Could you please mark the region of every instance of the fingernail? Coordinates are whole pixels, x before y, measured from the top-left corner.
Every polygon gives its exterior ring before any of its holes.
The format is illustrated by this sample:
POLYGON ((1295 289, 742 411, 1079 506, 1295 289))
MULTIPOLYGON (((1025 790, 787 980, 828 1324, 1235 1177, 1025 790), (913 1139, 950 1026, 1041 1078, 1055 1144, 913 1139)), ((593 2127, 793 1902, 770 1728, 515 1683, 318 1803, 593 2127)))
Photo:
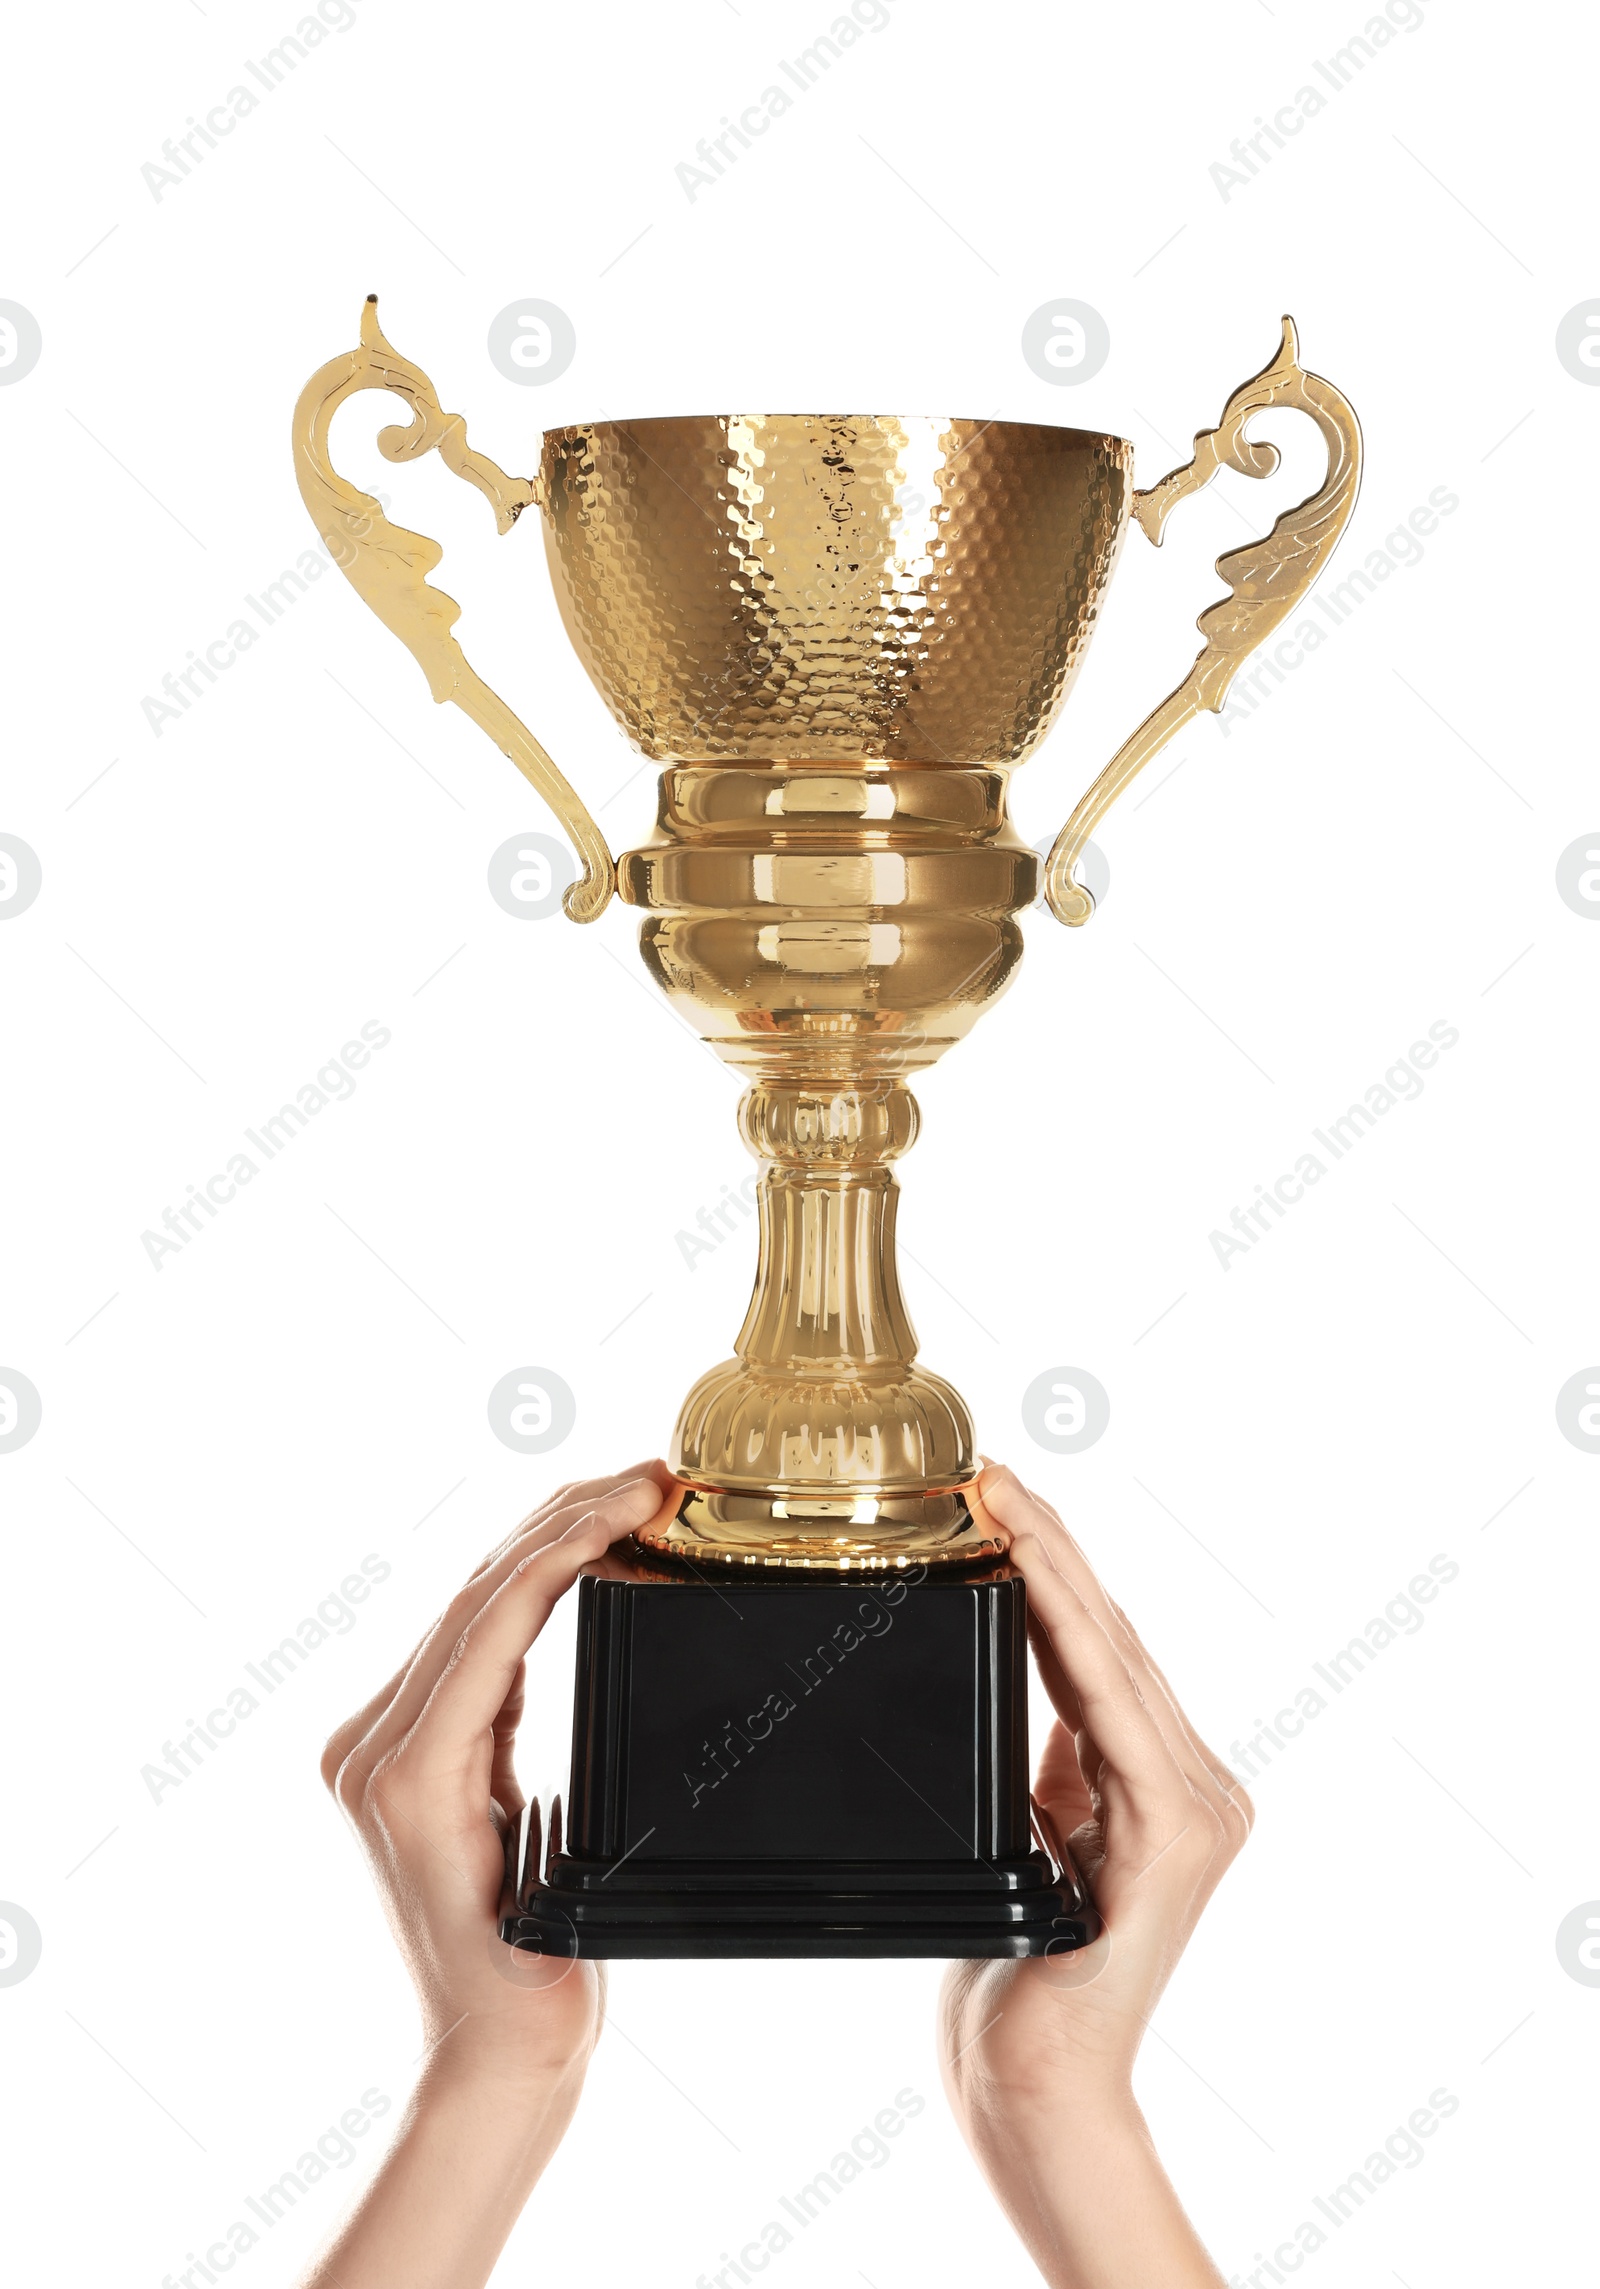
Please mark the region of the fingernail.
POLYGON ((652 1478, 640 1477, 630 1481, 607 1496, 602 1507, 609 1513, 620 1516, 636 1513, 643 1517, 654 1511, 661 1501, 661 1488, 652 1478), (649 1509, 642 1507, 647 1500, 649 1509))

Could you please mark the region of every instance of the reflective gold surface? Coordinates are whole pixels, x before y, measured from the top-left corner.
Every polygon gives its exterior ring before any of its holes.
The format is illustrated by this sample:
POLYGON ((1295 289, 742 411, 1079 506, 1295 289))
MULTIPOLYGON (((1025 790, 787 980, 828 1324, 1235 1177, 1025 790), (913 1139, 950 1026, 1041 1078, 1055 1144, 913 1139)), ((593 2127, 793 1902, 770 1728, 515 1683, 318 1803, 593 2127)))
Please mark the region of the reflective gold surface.
POLYGON ((1301 599, 1348 521, 1359 472, 1359 430, 1344 398, 1298 365, 1291 322, 1272 364, 1235 394, 1186 467, 1132 497, 1130 446, 1099 433, 951 417, 719 416, 579 424, 547 435, 538 479, 513 479, 475 453, 422 374, 384 343, 369 304, 361 351, 325 366, 303 393, 294 424, 301 489, 342 570, 427 668, 435 697, 456 699, 505 747, 567 825, 585 866, 567 911, 591 919, 611 893, 613 866, 594 822, 544 751, 467 667, 449 632, 458 608, 423 581, 438 548, 393 526, 327 462, 327 421, 355 389, 393 388, 412 405, 413 424, 378 441, 393 460, 435 447, 494 504, 502 530, 535 501, 567 630, 612 712, 642 752, 662 762, 655 833, 616 862, 616 888, 638 909, 645 965, 684 1018, 746 1079, 740 1130, 760 1165, 760 1263, 734 1356, 700 1377, 682 1408, 668 1455, 687 1491, 654 1548, 699 1563, 831 1569, 986 1559, 1002 1544, 972 1490, 977 1461, 972 1418, 956 1390, 920 1365, 895 1265, 896 1159, 914 1142, 918 1114, 905 1080, 938 1058, 1008 986, 1022 951, 1016 915, 1036 898, 1041 868, 1006 817, 1007 777, 1047 729, 1084 655, 1131 507, 1153 541, 1173 506, 1225 467, 1264 476, 1278 455, 1243 436, 1253 412, 1291 404, 1315 419, 1329 447, 1328 478, 1315 496, 1218 566, 1232 593, 1200 616, 1206 644, 1190 675, 1129 740, 1072 815, 1048 862, 1049 903, 1069 923, 1093 911, 1071 870, 1091 829, 1141 766, 1200 707, 1219 707, 1238 665, 1301 599))
POLYGON ((934 1062, 1007 987, 1022 953, 1016 913, 1036 897, 1039 863, 1005 818, 1005 774, 996 770, 745 764, 663 770, 655 840, 619 859, 621 897, 647 910, 640 937, 647 966, 687 1020, 751 1083, 740 1109, 741 1134, 760 1164, 760 1251, 752 1301, 732 1357, 701 1377, 683 1405, 668 1453, 672 1469, 697 1492, 653 1546, 739 1563, 845 1566, 976 1560, 998 1546, 963 1494, 978 1468, 971 1413, 948 1382, 920 1366, 895 1262, 896 1160, 915 1140, 919 1114, 904 1079, 934 1062))
POLYGON ((813 767, 663 771, 656 838, 618 860, 619 893, 649 913, 640 933, 645 964, 665 992, 728 1062, 756 1076, 837 1083, 906 1075, 932 1063, 1004 989, 1021 957, 1023 939, 1013 916, 1036 896, 1038 860, 1005 818, 1005 774, 974 771, 912 772, 862 766, 847 782, 813 767), (836 807, 843 785, 872 813, 836 807))
POLYGON ((993 765, 1021 760, 1044 733, 1080 664, 1128 515, 1132 448, 1119 438, 1039 425, 933 417, 741 415, 590 423, 548 433, 540 466, 546 538, 560 606, 576 648, 622 727, 644 754, 660 761, 737 759, 993 765))
POLYGON ((1047 902, 1060 921, 1079 926, 1093 913, 1093 899, 1073 878, 1073 867, 1101 818, 1144 765, 1199 711, 1220 711, 1239 667, 1307 595, 1344 531, 1360 488, 1361 433, 1353 407, 1332 384, 1299 368, 1295 321, 1284 316, 1279 351, 1265 369, 1231 396, 1216 429, 1198 434, 1192 460, 1134 498, 1134 515, 1149 540, 1159 547, 1166 519, 1180 501, 1205 488, 1223 466, 1258 479, 1274 473, 1281 458, 1273 444, 1250 441, 1243 432, 1252 414, 1285 405, 1306 413, 1317 423, 1327 451, 1326 477, 1316 493, 1279 517, 1266 538, 1223 555, 1215 565, 1233 593, 1204 610, 1196 624, 1207 640, 1186 678, 1137 729, 1081 800, 1049 854, 1044 884, 1047 902))
POLYGON ((761 1497, 689 1488, 666 1527, 634 1536, 642 1546, 693 1564, 711 1555, 720 1563, 756 1570, 867 1572, 955 1562, 965 1565, 992 1560, 1008 1548, 1007 1537, 984 1510, 975 1486, 948 1492, 913 1496, 761 1497))
POLYGON ((303 499, 328 552, 378 617, 398 636, 422 665, 435 701, 452 700, 480 726, 525 775, 564 825, 580 859, 580 879, 564 894, 564 909, 575 922, 593 921, 609 901, 615 882, 610 854, 597 824, 553 760, 497 694, 474 673, 451 632, 461 607, 425 579, 443 556, 437 542, 388 522, 377 501, 343 478, 333 466, 328 441, 333 416, 349 397, 371 389, 393 392, 412 408, 409 428, 389 427, 377 439, 386 458, 399 463, 436 448, 450 470, 475 485, 491 504, 502 535, 537 496, 534 481, 511 478, 492 461, 468 448, 462 417, 445 414, 425 373, 393 351, 378 327, 376 296, 369 296, 362 310, 360 347, 320 368, 301 392, 292 423, 296 475, 303 499))

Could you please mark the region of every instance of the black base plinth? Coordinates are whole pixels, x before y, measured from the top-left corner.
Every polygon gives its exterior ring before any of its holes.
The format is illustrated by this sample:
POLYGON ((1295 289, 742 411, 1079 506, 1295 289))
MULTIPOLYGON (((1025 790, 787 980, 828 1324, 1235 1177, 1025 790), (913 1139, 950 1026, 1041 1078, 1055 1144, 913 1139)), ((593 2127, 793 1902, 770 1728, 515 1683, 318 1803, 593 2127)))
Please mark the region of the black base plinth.
POLYGON ((973 1574, 926 1568, 881 1576, 715 1576, 636 1557, 581 1582, 572 1774, 566 1817, 525 1814, 503 1939, 550 1955, 591 1957, 1016 1957, 1077 1949, 1099 1929, 1081 1883, 1031 1815, 1027 1776, 1025 1585, 1004 1563, 973 1574))

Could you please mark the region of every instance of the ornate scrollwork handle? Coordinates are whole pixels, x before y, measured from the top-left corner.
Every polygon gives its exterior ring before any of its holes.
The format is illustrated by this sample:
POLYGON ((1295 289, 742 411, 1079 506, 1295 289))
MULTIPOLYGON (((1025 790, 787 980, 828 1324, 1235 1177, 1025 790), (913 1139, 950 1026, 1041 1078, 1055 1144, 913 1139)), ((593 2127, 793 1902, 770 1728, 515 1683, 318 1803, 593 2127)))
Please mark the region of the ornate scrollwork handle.
POLYGON ((1166 520, 1178 503, 1207 486, 1222 466, 1253 477, 1269 476, 1281 458, 1271 443, 1252 443, 1242 434, 1251 415, 1279 405, 1299 408, 1316 422, 1328 449, 1325 483, 1314 495, 1280 516, 1267 537, 1219 557, 1215 567, 1233 592, 1201 613, 1196 624, 1207 640, 1188 675, 1125 743, 1076 807, 1048 855, 1043 893, 1058 921, 1079 926, 1093 913, 1094 899, 1073 877, 1073 867, 1101 817, 1146 763, 1200 710, 1220 711, 1235 675, 1253 652, 1299 604, 1318 577, 1348 522, 1359 487, 1362 436, 1353 407, 1331 383, 1300 368, 1294 320, 1283 317, 1280 349, 1270 364, 1229 399, 1217 428, 1197 435, 1193 460, 1134 497, 1133 513, 1152 544, 1159 545, 1166 520))
POLYGON ((296 475, 304 501, 328 551, 363 599, 422 665, 435 701, 452 700, 497 743, 556 814, 578 853, 582 873, 564 894, 564 909, 573 921, 590 922, 603 911, 615 887, 615 867, 599 826, 556 764, 513 712, 473 671, 451 632, 461 607, 425 579, 444 553, 434 540, 387 522, 378 503, 335 471, 328 452, 331 418, 348 397, 365 390, 391 390, 411 406, 411 423, 382 430, 378 448, 393 462, 411 460, 436 447, 452 472, 474 484, 490 502, 502 535, 539 496, 538 479, 511 478, 491 460, 469 449, 463 418, 443 412, 428 376, 396 353, 379 330, 376 295, 368 297, 361 316, 361 348, 326 363, 308 382, 295 408, 293 431, 296 475))

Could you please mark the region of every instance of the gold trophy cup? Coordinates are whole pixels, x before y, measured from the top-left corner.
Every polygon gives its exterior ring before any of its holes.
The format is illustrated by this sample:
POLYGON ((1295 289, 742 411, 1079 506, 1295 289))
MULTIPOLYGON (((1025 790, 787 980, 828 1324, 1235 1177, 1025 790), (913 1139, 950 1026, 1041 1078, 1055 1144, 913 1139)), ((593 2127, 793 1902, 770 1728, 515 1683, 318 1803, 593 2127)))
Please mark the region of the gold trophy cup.
POLYGON ((1125 439, 1052 425, 933 416, 721 415, 575 424, 546 434, 537 477, 514 479, 467 445, 464 423, 380 333, 374 296, 362 312, 361 343, 310 379, 293 416, 297 481, 320 537, 358 592, 422 664, 435 699, 460 705, 522 770, 568 831, 582 870, 563 902, 573 921, 594 921, 615 891, 641 911, 641 953, 659 987, 745 1082, 740 1131, 760 1165, 760 1264, 734 1357, 702 1374, 682 1406, 668 1455, 684 1500, 654 1543, 661 1555, 764 1569, 872 1570, 986 1561, 1004 1546, 973 1492, 977 1462, 971 1413, 951 1384, 920 1366, 895 1264, 896 1161, 918 1132, 909 1079, 961 1038, 1009 984, 1023 949, 1016 916, 1039 895, 1039 861, 1007 820, 1007 780, 1052 724, 1083 658, 1131 514, 1155 544, 1172 509, 1224 468, 1261 478, 1278 466, 1277 449, 1244 436, 1251 415, 1285 405, 1310 414, 1328 446, 1326 481, 1266 535, 1217 561, 1229 593, 1199 616, 1204 643, 1188 675, 1129 739, 1076 807, 1044 865, 1043 893, 1059 921, 1079 926, 1093 910, 1073 866, 1100 818, 1144 764, 1199 710, 1219 710, 1243 661, 1300 603, 1338 541, 1357 497, 1361 432, 1342 393, 1300 367, 1290 318, 1273 361, 1235 393, 1185 466, 1138 492, 1125 439), (442 553, 335 472, 327 449, 332 414, 363 390, 393 391, 412 418, 378 437, 387 459, 404 462, 432 449, 487 496, 502 532, 537 504, 563 621, 584 665, 630 741, 661 768, 655 832, 614 862, 595 821, 554 761, 468 664, 451 631, 460 608, 425 579, 442 553))

